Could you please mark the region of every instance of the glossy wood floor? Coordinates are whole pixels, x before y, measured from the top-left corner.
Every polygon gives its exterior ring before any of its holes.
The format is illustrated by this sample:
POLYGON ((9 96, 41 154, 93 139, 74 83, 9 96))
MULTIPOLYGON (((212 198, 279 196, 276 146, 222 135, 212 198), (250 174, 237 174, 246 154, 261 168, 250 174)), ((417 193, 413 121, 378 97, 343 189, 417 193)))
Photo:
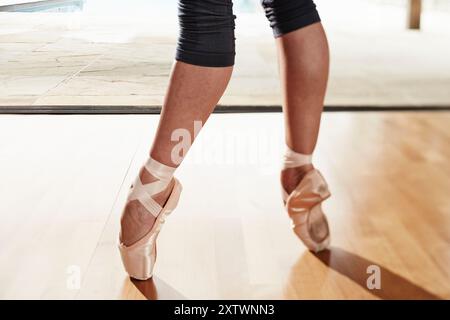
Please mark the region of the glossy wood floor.
POLYGON ((314 161, 328 180, 333 195, 324 206, 331 224, 333 245, 329 251, 316 255, 308 252, 290 230, 288 218, 282 209, 278 179, 279 163, 283 146, 281 114, 247 114, 213 115, 177 174, 184 187, 179 207, 169 218, 159 238, 158 261, 153 281, 131 282, 123 270, 116 246, 120 213, 130 184, 146 155, 150 139, 156 127, 157 116, 0 116, 0 298, 117 299, 271 298, 278 299, 345 299, 450 298, 450 112, 380 113, 328 113, 324 115, 320 140, 314 161), (372 265, 379 266, 381 274, 381 289, 367 289, 367 268, 372 265))

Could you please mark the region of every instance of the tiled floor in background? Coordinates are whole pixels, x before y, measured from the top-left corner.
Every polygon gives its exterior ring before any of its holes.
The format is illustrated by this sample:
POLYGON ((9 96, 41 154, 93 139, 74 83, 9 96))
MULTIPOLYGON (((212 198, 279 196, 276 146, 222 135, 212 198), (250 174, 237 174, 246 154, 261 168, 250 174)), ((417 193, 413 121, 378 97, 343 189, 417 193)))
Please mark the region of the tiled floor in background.
MULTIPOLYGON (((106 6, 104 15, 40 13, 0 13, 0 106, 29 105, 161 105, 174 52, 177 31, 175 10, 172 15, 158 17, 158 11, 128 14, 125 7, 119 16, 109 15, 106 6)), ((450 28, 447 23, 450 13, 424 11, 422 31, 407 31, 405 27, 405 7, 380 5, 366 1, 346 0, 345 6, 333 0, 317 0, 318 5, 329 36, 332 55, 331 76, 326 104, 347 106, 358 105, 448 105, 450 101, 450 28)), ((239 105, 269 105, 280 104, 276 54, 271 32, 262 12, 237 14, 237 58, 234 76, 221 103, 239 105)))

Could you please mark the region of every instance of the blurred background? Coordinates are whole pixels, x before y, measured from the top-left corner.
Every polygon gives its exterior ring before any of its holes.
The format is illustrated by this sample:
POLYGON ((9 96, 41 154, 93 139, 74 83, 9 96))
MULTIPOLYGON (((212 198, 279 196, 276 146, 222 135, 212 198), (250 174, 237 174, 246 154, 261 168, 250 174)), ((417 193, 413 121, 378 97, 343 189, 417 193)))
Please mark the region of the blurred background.
MULTIPOLYGON (((46 1, 0 0, 0 107, 3 112, 24 108, 37 111, 42 106, 85 108, 99 105, 106 110, 112 106, 141 108, 160 107, 174 55, 177 33, 177 1, 119 0, 54 0, 46 1)), ((423 107, 449 106, 450 99, 450 2, 445 0, 347 0, 343 1, 317 0, 316 3, 329 36, 332 56, 331 78, 325 105, 336 107, 423 107)), ((220 103, 227 106, 280 106, 276 55, 273 37, 258 0, 235 0, 237 51, 235 74, 225 95, 220 103)))

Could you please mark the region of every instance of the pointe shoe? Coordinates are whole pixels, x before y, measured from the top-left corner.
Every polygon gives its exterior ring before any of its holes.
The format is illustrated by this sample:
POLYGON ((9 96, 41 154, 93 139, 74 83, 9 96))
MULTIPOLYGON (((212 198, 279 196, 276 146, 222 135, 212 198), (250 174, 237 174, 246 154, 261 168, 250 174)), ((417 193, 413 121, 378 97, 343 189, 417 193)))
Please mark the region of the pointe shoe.
POLYGON ((176 208, 182 189, 182 185, 175 177, 174 179, 175 183, 169 197, 157 217, 151 230, 141 239, 135 243, 129 246, 126 246, 122 243, 119 244, 119 248, 124 266, 126 271, 132 278, 140 280, 147 280, 153 276, 153 271, 157 255, 156 246, 156 241, 163 224, 164 224, 166 217, 176 208))
POLYGON ((314 169, 306 174, 294 190, 289 194, 282 188, 285 207, 292 221, 292 227, 297 236, 301 239, 308 249, 316 253, 325 249, 330 245, 330 234, 328 222, 320 204, 331 195, 328 188, 326 181, 318 170, 314 169))

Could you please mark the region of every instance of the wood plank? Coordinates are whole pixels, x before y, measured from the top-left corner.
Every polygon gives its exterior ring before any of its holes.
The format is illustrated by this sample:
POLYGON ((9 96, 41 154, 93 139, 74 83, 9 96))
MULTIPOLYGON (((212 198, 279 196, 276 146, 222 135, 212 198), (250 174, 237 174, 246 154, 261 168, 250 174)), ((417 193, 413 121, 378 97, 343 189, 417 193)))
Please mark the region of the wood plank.
POLYGON ((283 145, 282 114, 251 114, 213 115, 177 173, 184 187, 180 205, 167 221, 158 241, 158 259, 154 279, 149 281, 130 281, 123 269, 117 247, 120 214, 131 182, 145 157, 157 120, 157 116, 61 117, 0 117, 1 193, 0 256, 0 297, 5 298, 155 299, 306 299, 423 299, 450 298, 450 253, 448 249, 450 240, 450 169, 448 165, 450 133, 450 112, 371 112, 365 113, 328 113, 323 116, 321 135, 314 159, 330 185, 332 196, 324 205, 330 220, 333 244, 330 250, 318 255, 308 252, 292 233, 279 196, 278 167, 283 145), (82 278, 80 290, 68 290, 66 268, 73 264, 81 266, 82 278), (381 269, 381 290, 367 289, 367 266, 376 265, 381 269))
POLYGON ((422 1, 420 0, 409 0, 408 9, 408 28, 411 29, 420 29, 421 21, 422 1))
POLYGON ((1 221, 0 230, 0 264, 1 268, 0 283, 0 296, 11 298, 75 298, 77 291, 75 287, 68 288, 67 283, 71 266, 79 267, 81 279, 84 274, 104 228, 105 223, 127 170, 140 137, 140 130, 136 130, 136 120, 131 126, 119 118, 109 117, 28 117, 9 116, 0 118, 0 126, 2 133, 0 139, 2 165, 0 168, 2 200, 0 204, 1 221))

